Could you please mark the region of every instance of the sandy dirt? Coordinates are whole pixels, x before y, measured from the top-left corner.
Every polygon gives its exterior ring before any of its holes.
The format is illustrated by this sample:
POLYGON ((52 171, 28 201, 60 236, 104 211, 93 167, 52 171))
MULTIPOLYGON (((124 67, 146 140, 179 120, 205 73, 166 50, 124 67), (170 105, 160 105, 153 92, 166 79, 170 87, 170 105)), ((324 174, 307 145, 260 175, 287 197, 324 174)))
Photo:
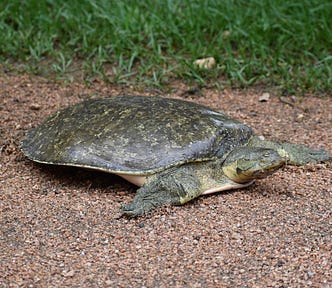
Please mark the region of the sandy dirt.
MULTIPOLYGON (((158 95, 158 90, 148 89, 139 92, 132 87, 112 86, 96 81, 89 87, 77 82, 66 85, 42 78, 23 75, 18 76, 1 73, 0 78, 0 281, 0 287, 332 287, 332 171, 331 164, 308 165, 304 167, 286 167, 266 179, 258 181, 248 188, 201 197, 183 206, 164 207, 147 216, 135 219, 119 218, 119 209, 122 203, 129 203, 135 194, 135 186, 113 175, 65 167, 57 167, 32 163, 18 150, 18 143, 28 129, 37 125, 48 115, 63 107, 91 97, 108 97, 113 95, 128 94, 158 95)), ((243 91, 219 90, 205 88, 200 90, 177 83, 163 96, 183 98, 220 110, 255 128, 256 132, 268 138, 294 142, 325 149, 332 153, 332 98, 323 99, 314 96, 303 98, 290 97, 281 99, 273 92, 261 89, 243 91), (259 98, 264 92, 271 92, 271 97, 265 102, 260 102, 259 98)))

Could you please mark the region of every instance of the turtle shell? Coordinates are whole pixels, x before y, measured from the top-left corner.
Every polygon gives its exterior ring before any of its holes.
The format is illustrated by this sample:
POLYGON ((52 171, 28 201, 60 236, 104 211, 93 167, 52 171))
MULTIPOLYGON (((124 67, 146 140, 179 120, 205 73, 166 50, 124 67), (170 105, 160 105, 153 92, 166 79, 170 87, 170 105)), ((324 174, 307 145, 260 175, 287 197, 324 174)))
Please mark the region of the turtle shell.
POLYGON ((19 147, 28 158, 37 162, 64 165, 83 167, 114 173, 141 175, 146 175, 188 162, 213 160, 224 155, 235 147, 246 143, 253 132, 249 127, 234 120, 221 113, 200 105, 182 100, 158 97, 138 96, 119 96, 102 99, 92 99, 82 102, 59 111, 45 120, 39 127, 29 130, 19 147))

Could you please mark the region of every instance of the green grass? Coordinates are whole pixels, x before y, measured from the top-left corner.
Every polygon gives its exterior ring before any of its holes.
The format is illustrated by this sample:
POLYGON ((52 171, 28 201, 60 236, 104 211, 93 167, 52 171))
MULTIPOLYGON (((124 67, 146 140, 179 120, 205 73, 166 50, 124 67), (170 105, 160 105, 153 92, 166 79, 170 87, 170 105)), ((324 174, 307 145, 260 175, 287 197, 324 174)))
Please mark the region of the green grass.
POLYGON ((175 78, 202 83, 207 82, 221 86, 244 87, 259 83, 284 89, 291 93, 303 91, 321 93, 330 92, 332 87, 332 2, 328 0, 298 0, 292 1, 270 0, 235 1, 229 0, 166 0, 124 1, 106 0, 74 0, 70 1, 50 0, 10 0, 0 2, 0 61, 8 67, 16 67, 36 73, 53 73, 67 77, 81 71, 87 81, 97 75, 105 80, 118 83, 129 82, 161 85, 175 78), (195 59, 214 55, 218 65, 212 70, 199 69, 192 64, 195 59))

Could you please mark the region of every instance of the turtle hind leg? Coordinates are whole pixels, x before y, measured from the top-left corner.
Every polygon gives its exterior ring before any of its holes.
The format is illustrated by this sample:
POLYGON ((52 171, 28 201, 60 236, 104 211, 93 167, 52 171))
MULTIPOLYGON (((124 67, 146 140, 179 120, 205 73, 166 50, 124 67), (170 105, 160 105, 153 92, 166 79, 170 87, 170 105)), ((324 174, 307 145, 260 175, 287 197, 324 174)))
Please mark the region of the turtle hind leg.
POLYGON ((137 193, 132 202, 126 205, 123 205, 121 209, 122 214, 131 217, 142 215, 158 207, 166 205, 181 205, 200 195, 201 190, 199 180, 192 174, 187 174, 179 168, 180 171, 176 170, 171 173, 161 173, 161 175, 156 175, 153 180, 149 182, 136 191, 137 193))
POLYGON ((286 143, 282 143, 281 145, 282 149, 286 152, 288 160, 287 163, 293 165, 304 165, 310 163, 325 162, 330 161, 332 160, 332 156, 325 150, 321 149, 313 149, 304 145, 299 144, 301 145, 286 143))

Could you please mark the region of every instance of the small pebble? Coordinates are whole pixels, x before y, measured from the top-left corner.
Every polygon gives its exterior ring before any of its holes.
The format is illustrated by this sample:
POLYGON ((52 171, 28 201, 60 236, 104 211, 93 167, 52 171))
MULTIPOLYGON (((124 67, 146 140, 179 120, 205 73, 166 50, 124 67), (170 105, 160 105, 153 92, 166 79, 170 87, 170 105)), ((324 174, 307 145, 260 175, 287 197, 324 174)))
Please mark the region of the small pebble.
POLYGON ((259 98, 259 101, 262 102, 267 102, 270 98, 270 94, 266 92, 267 93, 263 93, 259 98))
POLYGON ((31 103, 29 107, 32 111, 33 110, 37 111, 41 109, 41 105, 37 103, 32 103, 32 105, 31 103))
POLYGON ((213 68, 215 66, 216 62, 214 57, 207 57, 209 58, 204 58, 195 60, 194 63, 196 65, 200 67, 200 68, 209 69, 213 68))

